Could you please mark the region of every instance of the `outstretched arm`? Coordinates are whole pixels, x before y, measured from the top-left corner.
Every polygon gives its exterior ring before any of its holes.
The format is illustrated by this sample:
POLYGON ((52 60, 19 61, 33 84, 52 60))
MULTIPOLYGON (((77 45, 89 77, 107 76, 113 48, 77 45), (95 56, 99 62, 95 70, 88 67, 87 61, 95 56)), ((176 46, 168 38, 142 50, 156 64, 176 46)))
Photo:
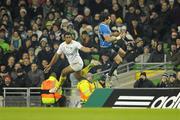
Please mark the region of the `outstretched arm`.
POLYGON ((112 42, 117 40, 115 36, 105 35, 103 35, 105 41, 110 42, 112 42))
POLYGON ((97 49, 93 47, 90 47, 92 48, 82 46, 80 50, 87 53, 92 52, 97 52, 97 49))
POLYGON ((54 65, 57 61, 59 57, 59 54, 55 53, 49 64, 45 67, 44 71, 46 71, 50 70, 52 65, 54 65))

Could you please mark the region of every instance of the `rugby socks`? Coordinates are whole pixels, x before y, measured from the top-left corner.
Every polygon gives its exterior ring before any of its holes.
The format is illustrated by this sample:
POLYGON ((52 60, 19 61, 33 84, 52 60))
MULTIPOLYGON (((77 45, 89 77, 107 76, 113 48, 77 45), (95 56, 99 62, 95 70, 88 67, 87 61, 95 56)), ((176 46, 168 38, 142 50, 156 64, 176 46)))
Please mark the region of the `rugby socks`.
POLYGON ((114 71, 118 66, 119 65, 115 62, 113 62, 111 69, 108 74, 109 76, 113 76, 112 75, 114 71))
POLYGON ((61 74, 59 81, 59 86, 60 88, 63 84, 67 77, 68 76, 62 76, 61 74))
POLYGON ((87 73, 89 72, 92 67, 93 69, 93 65, 91 64, 90 64, 84 68, 80 71, 80 75, 83 77, 86 77, 87 73))

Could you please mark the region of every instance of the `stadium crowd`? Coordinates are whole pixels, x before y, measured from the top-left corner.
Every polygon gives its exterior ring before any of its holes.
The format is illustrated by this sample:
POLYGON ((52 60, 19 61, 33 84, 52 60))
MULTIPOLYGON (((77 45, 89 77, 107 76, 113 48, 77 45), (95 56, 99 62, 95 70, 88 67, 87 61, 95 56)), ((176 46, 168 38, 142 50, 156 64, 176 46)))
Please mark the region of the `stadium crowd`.
MULTIPOLYGON (((70 32, 73 36, 74 40, 80 42, 83 46, 99 48, 98 27, 101 18, 100 13, 103 12, 109 12, 111 20, 110 27, 113 33, 120 32, 125 36, 114 45, 115 48, 123 48, 127 53, 124 59, 124 63, 129 62, 140 62, 144 63, 149 62, 164 62, 164 55, 167 54, 167 60, 172 62, 174 66, 174 70, 178 71, 178 66, 180 62, 180 0, 115 0, 49 0, 1 0, 0 3, 0 87, 39 87, 44 80, 48 78, 51 72, 56 72, 57 76, 59 76, 62 69, 68 65, 66 58, 62 54, 61 58, 51 70, 44 72, 44 69, 48 64, 61 43, 64 41, 63 34, 66 32, 70 32)), ((103 71, 108 69, 111 67, 112 61, 107 52, 100 56, 99 53, 87 53, 79 52, 86 66, 90 63, 91 59, 99 60, 101 65, 92 70, 91 72, 103 71)), ((65 86, 69 86, 69 82, 66 82, 65 86)))

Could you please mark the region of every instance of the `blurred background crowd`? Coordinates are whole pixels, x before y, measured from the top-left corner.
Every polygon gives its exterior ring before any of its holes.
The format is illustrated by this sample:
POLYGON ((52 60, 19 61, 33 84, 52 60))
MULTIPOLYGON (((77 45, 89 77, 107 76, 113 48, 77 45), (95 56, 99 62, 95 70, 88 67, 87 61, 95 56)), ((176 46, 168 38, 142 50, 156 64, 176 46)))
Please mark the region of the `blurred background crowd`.
MULTIPOLYGON (((114 44, 114 47, 123 48, 127 53, 124 59, 124 63, 133 62, 138 62, 142 63, 151 62, 159 62, 170 61, 174 66, 174 70, 178 71, 178 66, 180 62, 180 0, 1 0, 0 3, 0 87, 39 87, 43 80, 47 79, 52 71, 56 73, 58 77, 62 69, 68 65, 66 58, 62 55, 60 60, 56 64, 51 71, 44 72, 44 68, 48 65, 52 57, 58 48, 59 44, 63 42, 63 34, 66 32, 72 32, 74 40, 79 42, 86 47, 94 47, 99 48, 98 30, 98 26, 100 22, 100 12, 109 12, 111 19, 110 27, 113 32, 120 32, 124 33, 123 39, 114 44)), ((111 67, 112 62, 107 52, 100 56, 100 53, 81 53, 80 54, 86 66, 93 59, 99 60, 100 64, 97 68, 92 70, 92 72, 97 72, 106 70, 111 67)), ((65 86, 70 86, 70 84, 67 80, 65 86)))

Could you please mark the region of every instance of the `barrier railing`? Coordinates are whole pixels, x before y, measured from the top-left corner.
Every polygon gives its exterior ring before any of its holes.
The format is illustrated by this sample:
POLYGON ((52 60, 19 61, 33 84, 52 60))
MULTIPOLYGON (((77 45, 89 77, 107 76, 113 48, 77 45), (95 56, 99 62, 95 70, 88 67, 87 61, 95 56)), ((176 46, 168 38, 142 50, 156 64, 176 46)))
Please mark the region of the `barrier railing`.
MULTIPOLYGON (((3 88, 3 93, 2 106, 6 107, 7 106, 12 106, 25 107, 42 106, 41 103, 41 93, 40 88, 36 87, 31 87, 29 88, 3 88)), ((77 107, 80 102, 79 91, 77 89, 73 88, 64 88, 63 91, 65 92, 62 94, 66 96, 66 106, 69 107, 77 107)))

